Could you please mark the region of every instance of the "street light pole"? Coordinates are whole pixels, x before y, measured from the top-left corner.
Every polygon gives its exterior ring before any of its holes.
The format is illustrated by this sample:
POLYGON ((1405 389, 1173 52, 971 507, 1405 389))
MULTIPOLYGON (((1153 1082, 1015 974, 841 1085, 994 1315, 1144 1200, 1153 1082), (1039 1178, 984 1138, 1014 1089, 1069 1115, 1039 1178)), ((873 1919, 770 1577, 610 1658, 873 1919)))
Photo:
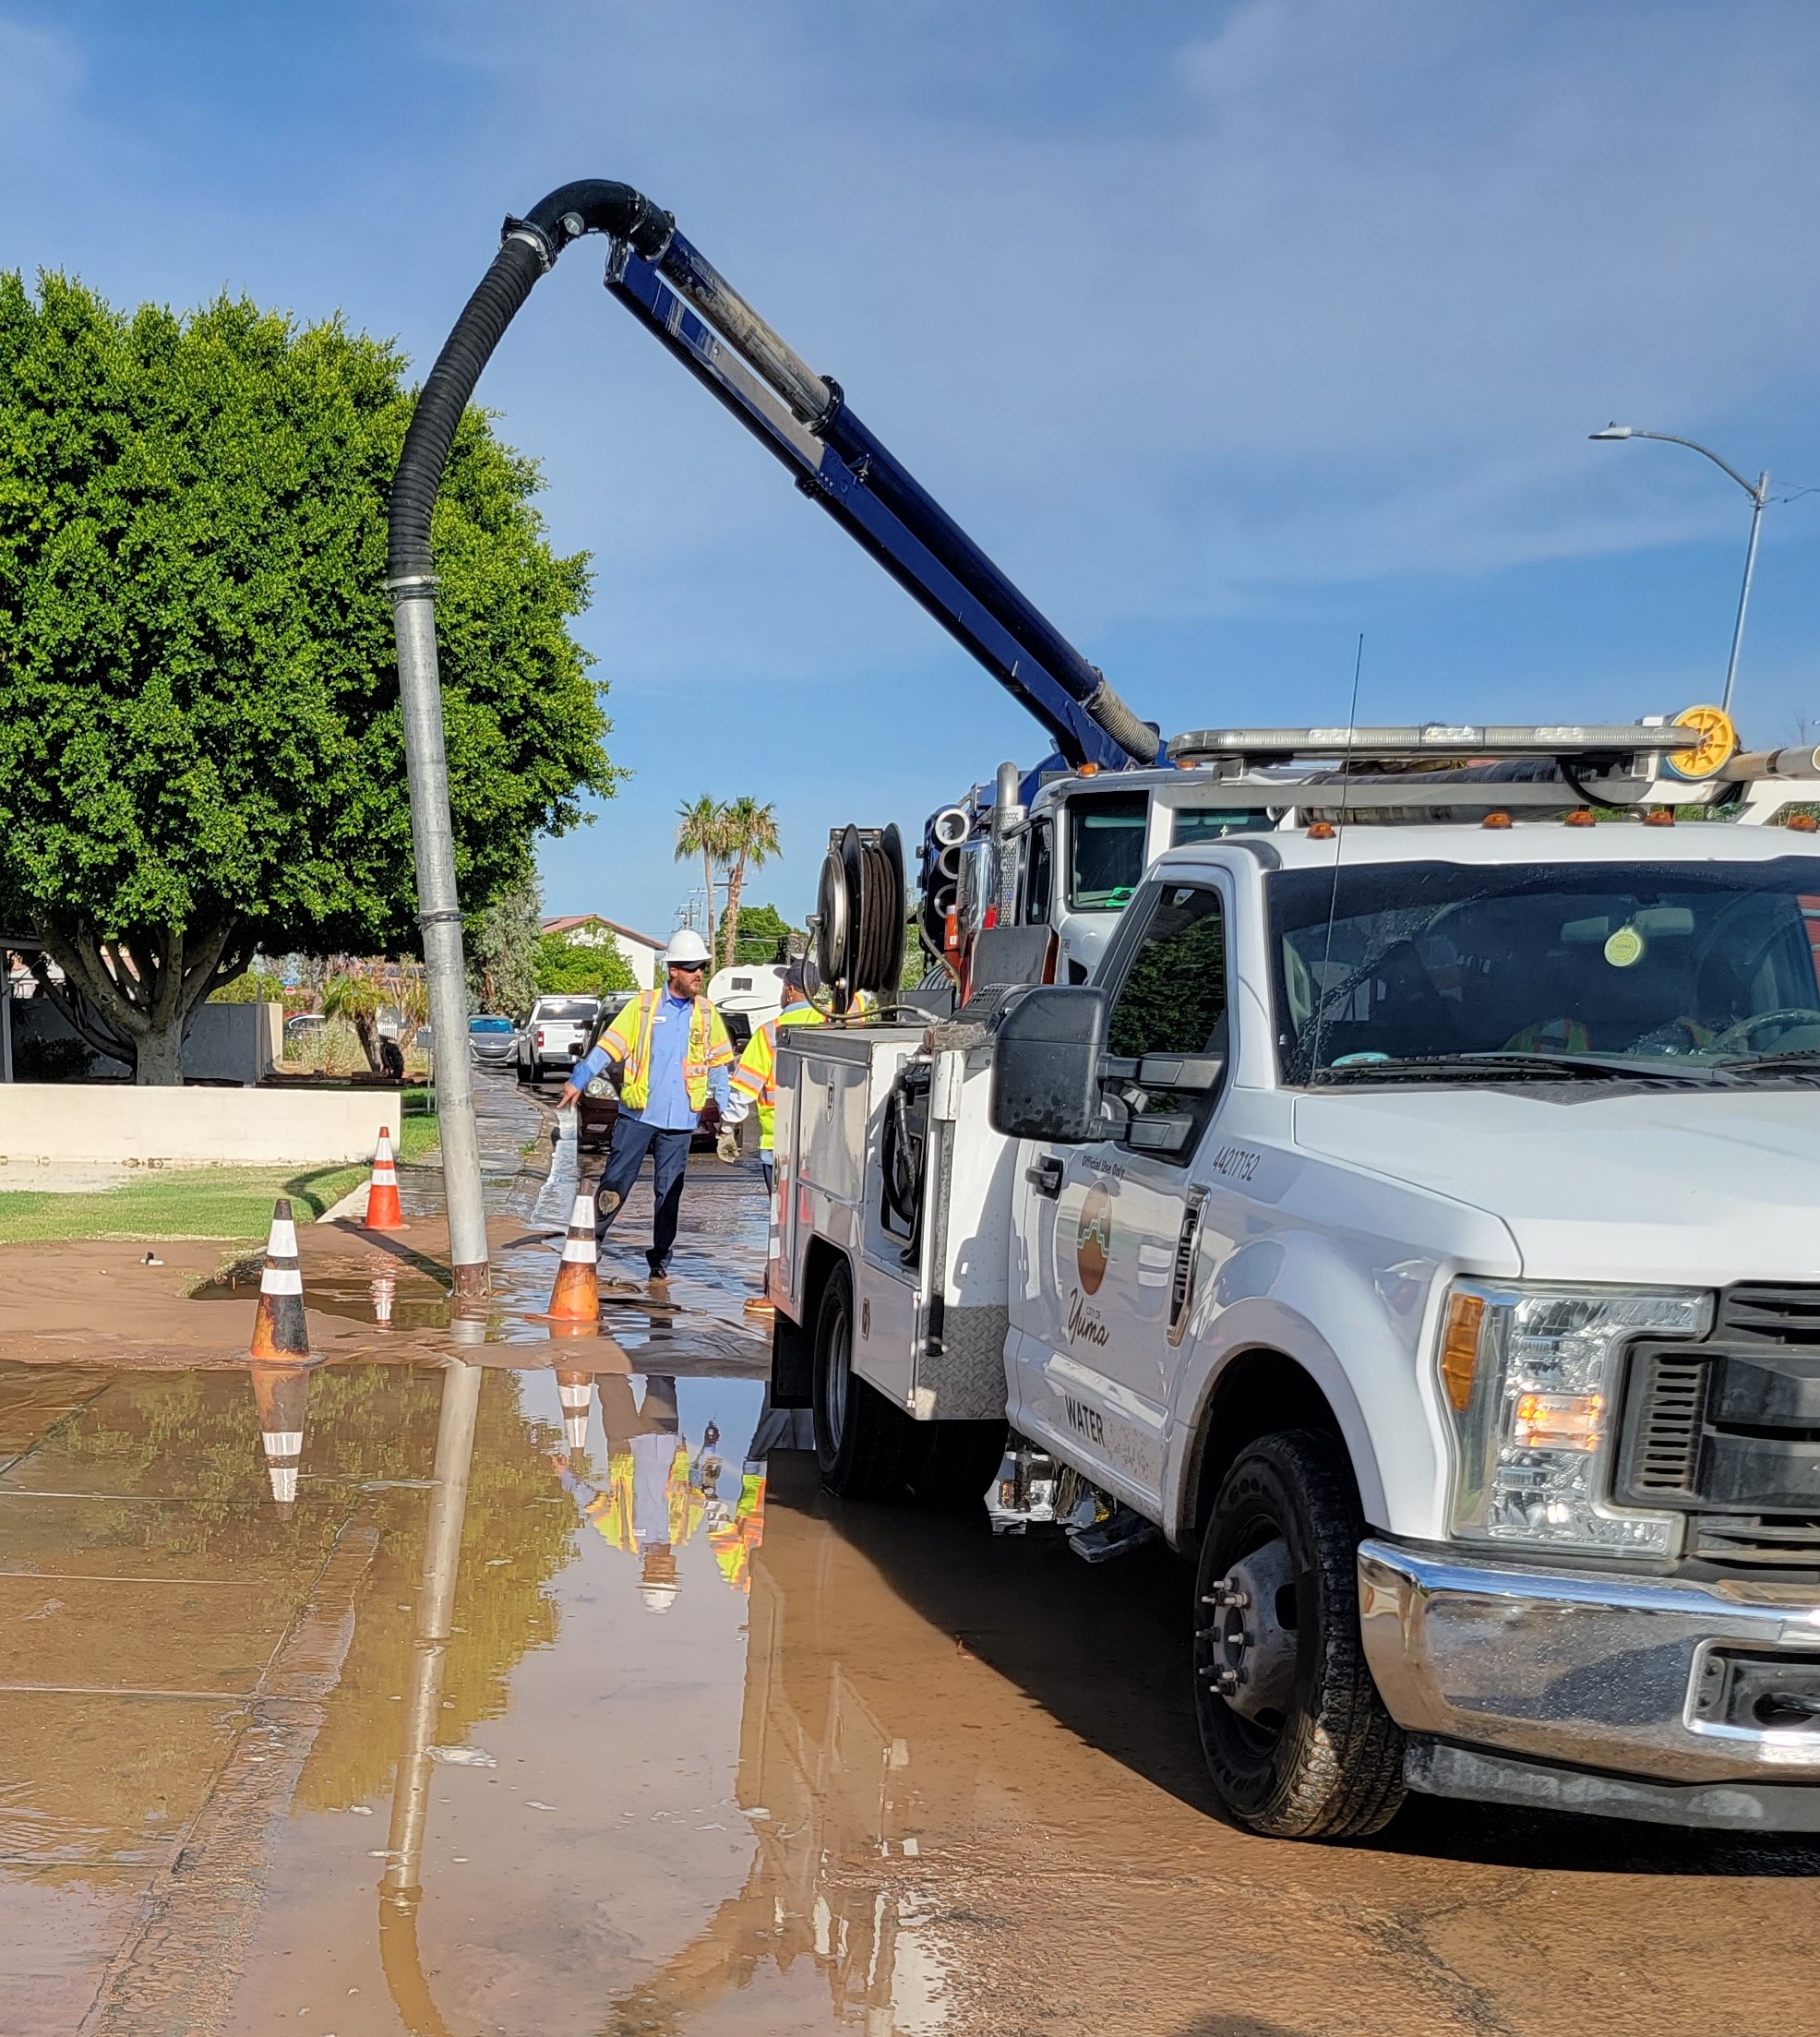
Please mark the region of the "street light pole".
POLYGON ((1751 527, 1721 703, 1722 710, 1730 715, 1753 579, 1762 516, 1770 478, 1766 472, 1761 473, 1754 485, 1718 454, 1700 443, 1679 436, 1644 430, 1613 423, 1587 436, 1597 441, 1616 441, 1638 438, 1682 445, 1702 454, 1731 478, 1751 498, 1753 506, 1751 527))

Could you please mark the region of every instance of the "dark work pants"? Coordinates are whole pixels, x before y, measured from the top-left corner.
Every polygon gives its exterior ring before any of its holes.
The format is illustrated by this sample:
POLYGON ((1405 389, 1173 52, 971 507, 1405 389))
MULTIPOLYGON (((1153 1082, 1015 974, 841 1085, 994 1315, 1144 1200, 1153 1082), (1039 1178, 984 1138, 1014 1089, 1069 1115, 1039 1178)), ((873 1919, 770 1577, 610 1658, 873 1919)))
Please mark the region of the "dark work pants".
POLYGON ((654 1204, 653 1239, 648 1258, 654 1267, 667 1262, 677 1237, 684 1182, 693 1129, 665 1130, 651 1125, 622 1108, 617 1117, 612 1135, 612 1151, 602 1184, 597 1239, 604 1240, 640 1172, 647 1151, 653 1156, 654 1204))

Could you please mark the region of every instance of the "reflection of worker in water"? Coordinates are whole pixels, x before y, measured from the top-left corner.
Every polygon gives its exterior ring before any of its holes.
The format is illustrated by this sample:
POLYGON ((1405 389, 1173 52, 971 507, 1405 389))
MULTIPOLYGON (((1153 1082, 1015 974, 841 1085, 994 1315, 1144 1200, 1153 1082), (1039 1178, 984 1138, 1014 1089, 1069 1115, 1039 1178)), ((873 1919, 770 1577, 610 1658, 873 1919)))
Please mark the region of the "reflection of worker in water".
POLYGON ((574 1477, 564 1459, 560 1466, 564 1486, 581 1502, 583 1514, 610 1545, 641 1560, 641 1596, 653 1614, 669 1611, 678 1588, 677 1554, 701 1525, 707 1514, 708 1495, 691 1477, 689 1453, 680 1432, 675 1379, 665 1375, 647 1376, 641 1403, 634 1397, 630 1378, 605 1373, 596 1378, 607 1447, 607 1478, 603 1487, 574 1477))
MULTIPOLYGON (((829 1636, 846 1632, 856 1575, 870 1566, 831 1523, 789 1504, 778 1510, 772 1544, 750 1553, 748 1629, 736 1802, 751 1816, 752 1860, 743 1887, 726 1897, 689 1942, 609 2004, 603 2026, 609 2037, 689 2027, 724 1996, 751 1983, 767 1966, 788 1975, 800 1960, 822 1977, 839 2027, 881 2032, 942 2028, 940 1965, 904 1884, 874 1863, 910 1852, 906 1839, 929 1814, 931 1788, 939 1810, 970 1825, 974 1773, 964 1760, 920 1771, 892 1705, 904 1696, 890 1666, 868 1666, 866 1648, 856 1648, 856 1662, 831 1657, 829 1636)), ((766 1411, 748 1450, 747 1471, 761 1493, 768 1450, 799 1447, 790 1410, 766 1411)), ((937 1687, 950 1703, 964 1686, 936 1664, 937 1687)))

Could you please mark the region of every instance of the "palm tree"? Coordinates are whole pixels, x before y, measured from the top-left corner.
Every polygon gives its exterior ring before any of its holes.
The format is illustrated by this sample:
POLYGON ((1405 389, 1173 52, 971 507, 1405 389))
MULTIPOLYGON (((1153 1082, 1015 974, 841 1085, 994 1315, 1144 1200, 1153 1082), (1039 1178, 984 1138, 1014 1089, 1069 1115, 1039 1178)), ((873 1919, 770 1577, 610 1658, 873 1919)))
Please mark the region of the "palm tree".
POLYGON ((768 803, 761 806, 749 797, 741 797, 723 809, 723 858, 729 869, 722 967, 730 967, 736 959, 741 893, 747 869, 760 869, 781 847, 774 807, 768 803))
POLYGON ((346 973, 332 977, 325 985, 320 1007, 326 1019, 342 1018, 351 1021, 372 1072, 382 1072, 382 1060, 377 1027, 379 1015, 389 1000, 380 986, 365 975, 346 973))
POLYGON ((726 808, 706 794, 691 803, 679 806, 675 854, 677 861, 698 853, 702 858, 708 917, 707 943, 712 955, 715 939, 715 867, 726 859, 726 808))

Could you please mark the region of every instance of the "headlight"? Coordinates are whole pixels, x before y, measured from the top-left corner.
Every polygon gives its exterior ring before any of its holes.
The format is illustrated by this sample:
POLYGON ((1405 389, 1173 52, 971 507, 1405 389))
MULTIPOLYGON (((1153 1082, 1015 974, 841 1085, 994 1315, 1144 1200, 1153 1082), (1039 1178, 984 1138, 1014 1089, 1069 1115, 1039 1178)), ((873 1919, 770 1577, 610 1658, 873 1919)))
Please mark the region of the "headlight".
POLYGON ((1617 1511, 1607 1502, 1623 1348, 1638 1336, 1692 1338, 1706 1335, 1712 1318, 1712 1297, 1699 1291, 1579 1288, 1517 1283, 1458 1282, 1451 1288, 1443 1320, 1438 1365, 1444 1406, 1453 1419, 1455 1450, 1452 1521, 1454 1535, 1466 1540, 1667 1555, 1671 1550, 1675 1516, 1617 1511))
POLYGON ((611 1091, 611 1084, 604 1075, 597 1075, 587 1084, 584 1094, 589 1096, 598 1098, 607 1096, 611 1091))

